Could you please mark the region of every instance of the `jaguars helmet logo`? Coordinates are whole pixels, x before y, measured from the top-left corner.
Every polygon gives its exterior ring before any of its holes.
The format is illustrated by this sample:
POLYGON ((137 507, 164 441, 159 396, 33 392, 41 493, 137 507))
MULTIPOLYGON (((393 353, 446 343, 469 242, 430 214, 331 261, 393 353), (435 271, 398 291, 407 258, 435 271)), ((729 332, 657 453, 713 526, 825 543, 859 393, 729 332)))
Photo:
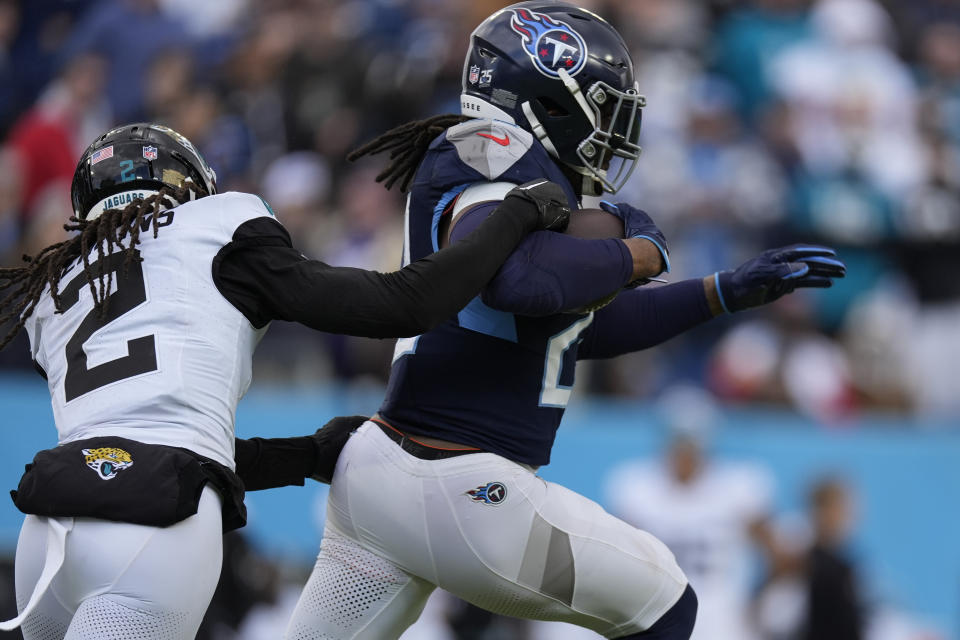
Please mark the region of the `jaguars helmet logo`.
POLYGON ((113 447, 104 447, 92 449, 82 449, 82 453, 85 457, 86 465, 95 471, 102 480, 109 480, 115 478, 117 473, 132 466, 133 462, 131 455, 126 451, 122 449, 113 447))

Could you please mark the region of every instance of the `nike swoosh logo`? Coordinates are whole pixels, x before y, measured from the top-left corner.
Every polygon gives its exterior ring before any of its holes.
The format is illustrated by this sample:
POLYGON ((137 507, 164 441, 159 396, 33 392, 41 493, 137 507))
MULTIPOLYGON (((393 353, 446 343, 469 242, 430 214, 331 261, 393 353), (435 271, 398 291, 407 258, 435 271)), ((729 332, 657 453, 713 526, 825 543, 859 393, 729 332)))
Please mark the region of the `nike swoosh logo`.
POLYGON ((505 135, 503 138, 499 138, 491 134, 481 133, 477 133, 478 136, 484 137, 489 139, 493 141, 502 146, 508 146, 510 143, 509 135, 505 135))

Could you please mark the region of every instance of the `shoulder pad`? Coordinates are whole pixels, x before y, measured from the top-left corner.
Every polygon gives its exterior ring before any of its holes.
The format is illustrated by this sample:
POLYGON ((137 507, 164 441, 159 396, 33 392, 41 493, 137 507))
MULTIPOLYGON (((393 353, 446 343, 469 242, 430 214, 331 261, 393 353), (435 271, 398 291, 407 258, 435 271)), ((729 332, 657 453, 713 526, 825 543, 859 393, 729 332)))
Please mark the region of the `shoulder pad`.
POLYGON ((530 133, 514 125, 502 121, 485 119, 473 119, 450 128, 446 133, 446 140, 454 146, 461 162, 478 172, 489 180, 495 180, 516 163, 532 148, 534 138, 530 133))
POLYGON ((456 219, 457 216, 465 210, 484 202, 498 202, 503 200, 508 192, 517 186, 515 183, 507 182, 482 182, 471 185, 460 194, 456 201, 452 214, 452 219, 456 219))

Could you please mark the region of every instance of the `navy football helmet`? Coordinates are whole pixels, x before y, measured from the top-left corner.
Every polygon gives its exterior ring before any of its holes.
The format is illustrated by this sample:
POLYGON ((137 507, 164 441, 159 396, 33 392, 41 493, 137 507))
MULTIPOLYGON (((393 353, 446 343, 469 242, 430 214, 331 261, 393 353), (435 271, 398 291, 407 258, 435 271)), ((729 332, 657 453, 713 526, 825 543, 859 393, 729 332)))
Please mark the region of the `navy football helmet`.
POLYGON ((641 110, 646 100, 639 94, 628 49, 621 36, 609 23, 591 12, 572 5, 544 0, 534 0, 511 5, 491 15, 473 31, 463 70, 461 105, 462 115, 509 121, 531 132, 560 163, 582 177, 581 193, 595 195, 619 190, 632 173, 641 150, 638 144, 641 110))
MULTIPOLYGON (((81 220, 94 219, 107 209, 121 208, 136 198, 145 198, 158 192, 161 187, 181 188, 186 182, 192 182, 208 195, 216 194, 216 175, 190 141, 179 133, 165 126, 149 123, 136 123, 115 128, 97 138, 85 151, 76 168, 71 189, 71 197, 75 215, 81 220)), ((191 190, 191 200, 196 195, 191 190)))

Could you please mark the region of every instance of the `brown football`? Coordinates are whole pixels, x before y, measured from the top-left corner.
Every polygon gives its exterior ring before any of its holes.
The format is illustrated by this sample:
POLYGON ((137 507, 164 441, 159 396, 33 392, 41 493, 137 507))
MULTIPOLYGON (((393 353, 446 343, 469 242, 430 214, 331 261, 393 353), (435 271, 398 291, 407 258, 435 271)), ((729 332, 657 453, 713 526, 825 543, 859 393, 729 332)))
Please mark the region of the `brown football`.
MULTIPOLYGON (((625 234, 622 220, 616 216, 601 209, 582 209, 572 211, 569 224, 565 232, 569 236, 585 239, 596 239, 623 238, 625 234)), ((602 308, 614 300, 620 290, 618 290, 580 308, 568 310, 569 313, 588 313, 602 308)))
POLYGON ((592 239, 624 238, 624 232, 623 221, 616 216, 601 209, 582 209, 572 211, 569 224, 565 233, 578 238, 592 239))

